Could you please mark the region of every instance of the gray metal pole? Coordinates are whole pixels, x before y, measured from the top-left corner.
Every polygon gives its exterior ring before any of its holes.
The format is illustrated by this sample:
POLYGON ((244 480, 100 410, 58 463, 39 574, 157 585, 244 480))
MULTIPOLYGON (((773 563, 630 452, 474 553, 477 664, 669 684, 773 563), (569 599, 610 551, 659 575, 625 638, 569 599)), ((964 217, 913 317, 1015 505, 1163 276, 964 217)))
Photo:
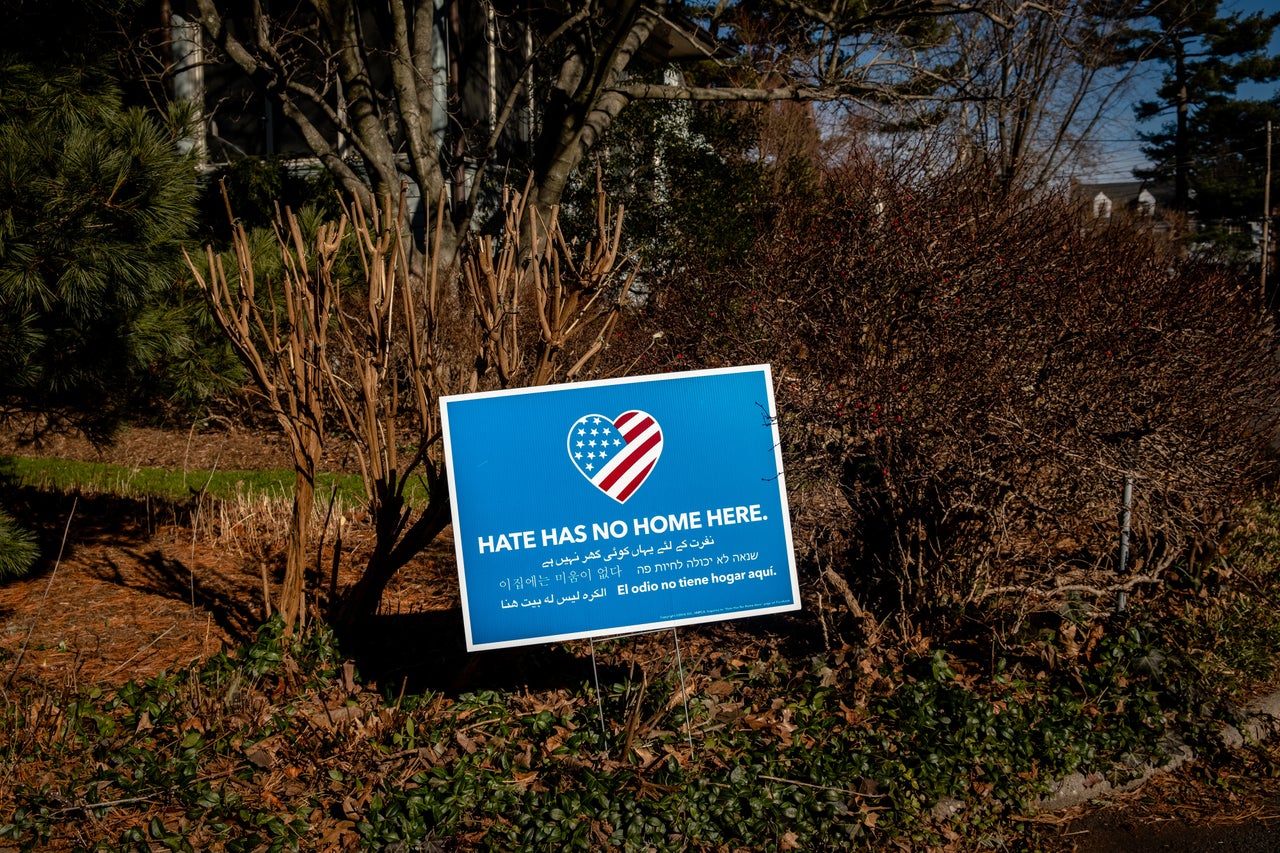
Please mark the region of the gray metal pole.
POLYGON ((680 647, 678 637, 678 630, 673 627, 673 636, 676 654, 686 721, 686 729, 691 759, 693 758, 694 748, 692 734, 692 723, 688 701, 688 697, 680 647))
POLYGON ((1260 255, 1261 264, 1260 287, 1260 305, 1265 310, 1267 306, 1267 299, 1266 288, 1269 269, 1269 256, 1271 205, 1270 199, 1272 160, 1272 121, 1267 121, 1266 125, 1264 197, 1262 228, 1262 239, 1260 255))
MULTIPOLYGON (((1121 577, 1126 574, 1131 526, 1133 479, 1132 475, 1125 476, 1122 498, 1121 526, 1120 537, 1120 548, 1118 566, 1118 573, 1121 577)), ((1117 604, 1117 612, 1122 613, 1127 609, 1128 592, 1123 590, 1118 593, 1117 604)))

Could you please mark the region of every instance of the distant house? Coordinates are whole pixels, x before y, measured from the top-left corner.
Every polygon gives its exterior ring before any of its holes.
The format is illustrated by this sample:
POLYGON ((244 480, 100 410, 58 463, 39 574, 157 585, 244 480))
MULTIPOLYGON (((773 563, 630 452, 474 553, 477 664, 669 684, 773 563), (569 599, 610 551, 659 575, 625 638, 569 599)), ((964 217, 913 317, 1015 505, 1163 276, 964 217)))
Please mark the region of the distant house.
MULTIPOLYGON (((1193 209, 1180 220, 1179 228, 1174 229, 1167 214, 1171 210, 1174 197, 1172 182, 1134 181, 1087 183, 1072 181, 1071 198, 1079 207, 1084 221, 1103 222, 1122 217, 1132 222, 1146 223, 1151 230, 1184 241, 1190 254, 1256 262, 1261 258, 1263 242, 1263 224, 1260 219, 1201 219, 1193 209)), ((1274 236, 1266 241, 1274 248, 1274 236)))
POLYGON ((1158 227, 1164 223, 1164 214, 1173 198, 1173 187, 1169 185, 1136 180, 1119 182, 1097 183, 1072 182, 1072 198, 1081 206, 1084 217, 1096 220, 1108 220, 1122 216, 1148 220, 1158 227))

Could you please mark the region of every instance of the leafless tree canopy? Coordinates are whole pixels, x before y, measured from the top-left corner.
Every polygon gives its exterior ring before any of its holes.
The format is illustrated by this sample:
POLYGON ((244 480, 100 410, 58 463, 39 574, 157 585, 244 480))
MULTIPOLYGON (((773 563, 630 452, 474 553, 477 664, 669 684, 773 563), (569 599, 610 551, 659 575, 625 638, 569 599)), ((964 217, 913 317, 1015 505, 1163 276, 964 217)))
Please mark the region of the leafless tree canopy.
POLYGON ((563 4, 493 0, 483 2, 398 0, 380 8, 347 0, 312 0, 295 4, 234 4, 225 0, 193 0, 204 31, 220 56, 274 102, 339 185, 371 209, 374 198, 396 194, 403 176, 428 200, 447 194, 442 235, 446 262, 452 259, 476 213, 487 169, 532 169, 535 176, 529 207, 544 216, 559 201, 586 154, 597 149, 620 113, 638 100, 726 102, 846 102, 887 109, 917 104, 933 114, 944 103, 980 104, 961 118, 968 139, 988 145, 1011 170, 1033 161, 1041 170, 1052 167, 1055 157, 1033 157, 1035 146, 1071 149, 1089 130, 1088 110, 1101 102, 1101 26, 1080 0, 943 2, 892 0, 871 3, 717 2, 690 0, 577 0, 563 4))
POLYGON ((1004 186, 1048 184, 1072 165, 1097 153, 1095 138, 1109 114, 1130 91, 1130 84, 1144 54, 1123 54, 1117 45, 1126 23, 1113 6, 1103 15, 1097 5, 1069 0, 1050 0, 1032 5, 1005 0, 984 4, 991 16, 974 16, 956 24, 954 38, 946 48, 959 72, 962 102, 939 118, 956 136, 957 158, 985 159, 1004 186))

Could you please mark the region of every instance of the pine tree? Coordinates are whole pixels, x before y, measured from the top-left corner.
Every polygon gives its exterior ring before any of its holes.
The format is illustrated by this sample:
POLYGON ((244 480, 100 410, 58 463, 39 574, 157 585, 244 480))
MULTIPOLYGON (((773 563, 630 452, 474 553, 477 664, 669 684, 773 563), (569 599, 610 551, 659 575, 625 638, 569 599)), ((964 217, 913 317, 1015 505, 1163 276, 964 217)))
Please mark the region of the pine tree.
POLYGON ((194 219, 195 174, 192 163, 175 145, 176 133, 139 109, 126 109, 102 44, 77 39, 74 32, 41 33, 37 25, 48 26, 47 9, 37 9, 0 38, 0 209, 0 412, 40 413, 46 428, 74 425, 96 440, 106 441, 171 352, 184 344, 183 332, 166 300, 183 272, 179 241, 190 232, 194 219), (55 34, 64 40, 65 50, 51 47, 55 34))
POLYGON ((1150 0, 1139 5, 1135 19, 1139 24, 1128 33, 1128 50, 1131 57, 1157 61, 1166 69, 1155 99, 1137 104, 1136 115, 1141 121, 1172 113, 1172 119, 1160 131, 1142 135, 1147 144, 1142 150, 1155 165, 1151 169, 1138 171, 1141 177, 1174 179, 1175 207, 1189 211, 1196 186, 1198 158, 1221 129, 1214 120, 1236 94, 1242 82, 1267 82, 1280 78, 1280 58, 1268 55, 1268 46, 1280 20, 1280 13, 1220 14, 1221 0, 1150 0))
POLYGON ((1222 99, 1205 104, 1193 117, 1189 133, 1192 165, 1191 184, 1195 194, 1194 203, 1198 218, 1203 222, 1236 222, 1256 220, 1263 210, 1266 173, 1266 151, 1265 128, 1268 122, 1280 130, 1280 99, 1270 101, 1222 99))
POLYGON ((27 573, 34 564, 39 554, 39 547, 34 534, 18 525, 7 513, 0 509, 0 581, 13 577, 17 577, 27 573))
MULTIPOLYGON (((41 431, 76 426, 97 442, 105 442, 173 354, 187 350, 179 301, 170 297, 183 271, 179 242, 194 226, 194 164, 177 150, 175 133, 141 110, 125 108, 113 67, 117 24, 138 7, 136 0, 113 4, 82 0, 56 4, 31 0, 0 0, 0 197, 0 418, 23 414, 41 431)), ((36 539, 0 510, 0 578, 22 575, 33 566, 39 554, 36 539)))

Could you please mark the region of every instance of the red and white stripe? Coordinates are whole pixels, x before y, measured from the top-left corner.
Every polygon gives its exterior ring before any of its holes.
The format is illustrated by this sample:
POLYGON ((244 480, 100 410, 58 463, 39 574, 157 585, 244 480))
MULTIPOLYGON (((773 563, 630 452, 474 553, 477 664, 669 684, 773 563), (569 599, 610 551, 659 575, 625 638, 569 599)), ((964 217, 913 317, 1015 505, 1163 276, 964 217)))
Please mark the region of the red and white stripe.
POLYGON ((615 454, 590 480, 612 498, 622 503, 643 483, 661 454, 663 439, 660 427, 649 414, 639 411, 628 411, 618 416, 613 424, 626 442, 626 446, 615 454))

